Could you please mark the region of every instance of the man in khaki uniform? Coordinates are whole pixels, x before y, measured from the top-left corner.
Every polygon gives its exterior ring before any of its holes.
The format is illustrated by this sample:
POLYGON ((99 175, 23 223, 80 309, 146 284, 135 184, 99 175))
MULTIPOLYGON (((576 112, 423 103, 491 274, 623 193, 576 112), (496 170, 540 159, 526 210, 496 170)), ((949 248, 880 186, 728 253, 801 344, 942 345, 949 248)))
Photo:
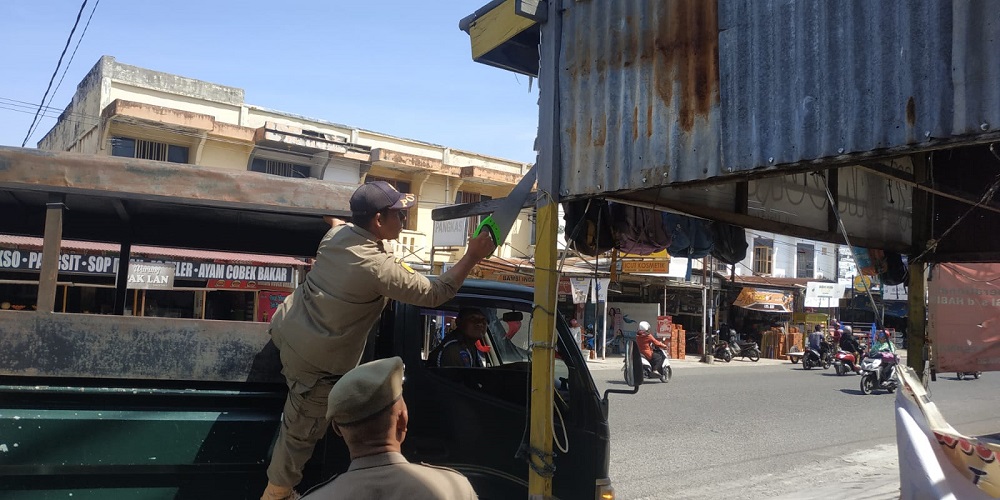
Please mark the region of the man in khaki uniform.
POLYGON ((496 247, 487 233, 470 240, 466 255, 449 270, 433 281, 414 271, 382 241, 397 239, 403 227, 407 208, 415 202, 413 195, 400 193, 387 182, 377 181, 359 186, 350 199, 353 223, 333 227, 321 241, 313 268, 294 292, 288 296, 272 317, 270 333, 278 349, 289 391, 283 410, 282 423, 267 472, 268 484, 261 499, 278 500, 297 497, 294 487, 301 481, 303 467, 329 426, 326 411, 328 394, 339 378, 359 363, 368 337, 389 298, 425 307, 436 307, 453 297, 476 263, 490 254, 496 247))
POLYGON ((404 365, 399 357, 374 361, 361 365, 345 374, 329 393, 327 416, 331 420, 334 431, 345 439, 352 461, 347 471, 310 491, 305 498, 317 500, 349 499, 354 500, 374 499, 385 500, 399 499, 412 500, 465 500, 476 499, 477 495, 466 477, 452 469, 409 463, 401 453, 401 445, 405 438, 408 420, 407 408, 402 396, 402 389, 404 365))

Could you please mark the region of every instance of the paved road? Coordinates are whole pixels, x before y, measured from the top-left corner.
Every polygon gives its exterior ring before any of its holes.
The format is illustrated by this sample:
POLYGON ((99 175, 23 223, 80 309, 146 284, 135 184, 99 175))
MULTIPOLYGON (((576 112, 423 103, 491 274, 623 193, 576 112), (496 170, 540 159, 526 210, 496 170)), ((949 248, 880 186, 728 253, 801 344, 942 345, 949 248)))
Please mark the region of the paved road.
MULTIPOLYGON (((867 397, 860 392, 858 375, 837 376, 832 369, 803 371, 800 364, 763 359, 758 363, 736 360, 728 364, 707 365, 691 360, 673 360, 674 378, 668 385, 654 382, 643 385, 638 395, 612 395, 610 417, 612 435, 611 474, 619 499, 746 499, 769 498, 803 499, 840 497, 858 499, 898 498, 898 473, 895 440, 894 395, 879 393, 867 397)), ((986 373, 981 380, 958 381, 951 373, 930 384, 931 396, 951 424, 966 435, 1000 433, 1000 373, 986 373)), ((599 388, 625 388, 620 375, 621 358, 588 363, 599 388)))

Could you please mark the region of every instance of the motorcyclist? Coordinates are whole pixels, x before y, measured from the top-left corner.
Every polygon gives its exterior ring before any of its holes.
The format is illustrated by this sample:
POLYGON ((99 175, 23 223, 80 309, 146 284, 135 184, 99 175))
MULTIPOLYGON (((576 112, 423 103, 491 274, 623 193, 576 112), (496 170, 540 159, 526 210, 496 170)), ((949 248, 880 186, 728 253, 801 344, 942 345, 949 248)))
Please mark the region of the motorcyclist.
POLYGON ((817 324, 815 327, 813 332, 809 334, 808 338, 808 342, 810 349, 814 349, 817 353, 821 351, 821 343, 825 340, 824 335, 822 331, 822 326, 817 324))
MULTIPOLYGON (((854 336, 852 327, 848 326, 843 327, 839 345, 840 349, 846 352, 854 354, 856 360, 860 360, 860 354, 861 348, 859 343, 855 336, 854 336)), ((856 362, 854 368, 856 372, 860 371, 859 363, 856 362)))
POLYGON ((893 357, 887 361, 887 358, 883 357, 882 373, 880 374, 880 378, 884 380, 887 378, 887 375, 896 361, 894 354, 895 354, 895 348, 893 344, 889 339, 887 334, 884 330, 880 330, 876 333, 876 337, 871 347, 870 351, 870 355, 885 353, 889 353, 893 354, 893 357))
POLYGON ((660 368, 666 356, 663 352, 653 350, 652 345, 664 349, 669 348, 666 344, 658 340, 650 331, 650 324, 645 321, 640 321, 636 337, 636 339, 641 355, 650 362, 653 373, 657 376, 661 376, 660 368))
POLYGON ((885 352, 895 353, 895 348, 892 342, 889 341, 887 333, 883 330, 879 330, 876 334, 876 338, 870 350, 872 353, 885 352))

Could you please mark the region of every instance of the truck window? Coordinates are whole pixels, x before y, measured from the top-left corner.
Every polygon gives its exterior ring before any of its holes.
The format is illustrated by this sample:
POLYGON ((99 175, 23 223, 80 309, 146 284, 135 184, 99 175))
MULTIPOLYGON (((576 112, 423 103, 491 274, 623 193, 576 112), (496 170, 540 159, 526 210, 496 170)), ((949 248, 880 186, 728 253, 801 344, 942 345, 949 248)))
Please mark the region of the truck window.
MULTIPOLYGON (((486 317, 486 331, 481 342, 483 349, 478 349, 479 353, 471 356, 476 358, 477 363, 472 363, 473 367, 489 368, 502 367, 527 369, 531 356, 530 348, 532 323, 532 307, 530 303, 514 302, 499 303, 495 301, 461 299, 449 303, 436 309, 425 309, 421 311, 421 317, 424 327, 424 347, 421 356, 428 366, 437 366, 442 345, 456 339, 461 339, 456 322, 459 311, 464 308, 475 308, 486 317)), ((568 379, 569 369, 564 360, 564 356, 558 355, 555 360, 556 387, 566 384, 559 379, 568 379)), ((559 350, 564 347, 560 343, 559 350)))

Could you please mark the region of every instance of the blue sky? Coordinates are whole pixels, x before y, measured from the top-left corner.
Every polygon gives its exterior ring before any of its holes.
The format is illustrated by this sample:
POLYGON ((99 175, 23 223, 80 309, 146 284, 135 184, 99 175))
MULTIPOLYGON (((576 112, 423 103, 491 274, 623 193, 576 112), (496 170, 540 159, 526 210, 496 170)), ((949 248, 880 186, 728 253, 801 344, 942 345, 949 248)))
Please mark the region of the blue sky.
MULTIPOLYGON (((81 79, 103 54, 114 56, 119 62, 245 89, 246 103, 518 161, 534 162, 533 143, 537 126, 537 81, 529 93, 528 78, 473 62, 467 35, 458 29, 459 20, 485 4, 488 0, 431 2, 401 0, 282 2, 202 0, 145 1, 100 0, 83 40, 50 106, 64 110, 81 79)), ((0 65, 4 77, 0 86, 0 145, 20 147, 35 111, 17 102, 39 103, 83 0, 5 1, 0 21, 0 65)), ((54 124, 58 111, 49 111, 27 144, 32 148, 54 124)), ((96 0, 89 1, 63 62, 64 67, 96 0)))

